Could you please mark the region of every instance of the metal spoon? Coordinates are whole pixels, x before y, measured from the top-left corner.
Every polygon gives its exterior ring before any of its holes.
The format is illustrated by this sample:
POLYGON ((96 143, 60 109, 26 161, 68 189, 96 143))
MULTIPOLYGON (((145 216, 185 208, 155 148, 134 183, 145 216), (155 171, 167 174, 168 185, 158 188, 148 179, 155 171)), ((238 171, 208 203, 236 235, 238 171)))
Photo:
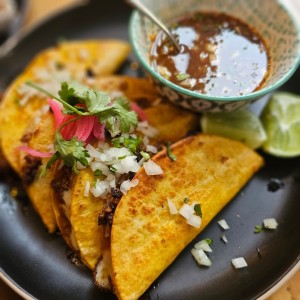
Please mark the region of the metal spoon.
POLYGON ((157 26, 161 28, 161 29, 168 37, 179 52, 180 52, 180 46, 174 37, 166 26, 149 10, 141 1, 137 0, 125 0, 126 2, 132 6, 137 9, 152 20, 157 26))

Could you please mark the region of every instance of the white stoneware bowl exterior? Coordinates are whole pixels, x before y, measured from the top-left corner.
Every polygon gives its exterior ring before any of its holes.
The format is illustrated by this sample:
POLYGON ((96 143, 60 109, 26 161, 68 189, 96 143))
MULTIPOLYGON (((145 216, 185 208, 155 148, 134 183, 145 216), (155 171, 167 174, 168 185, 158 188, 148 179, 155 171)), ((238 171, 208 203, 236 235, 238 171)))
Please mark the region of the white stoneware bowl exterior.
POLYGON ((195 11, 220 12, 237 17, 257 30, 264 39, 270 50, 271 64, 270 75, 260 90, 247 95, 232 97, 215 97, 202 94, 185 89, 172 83, 154 71, 149 62, 150 55, 151 39, 160 29, 148 19, 135 11, 131 17, 130 26, 130 37, 134 52, 138 60, 145 70, 153 80, 162 95, 166 97, 175 104, 190 110, 200 112, 206 111, 213 112, 232 111, 256 100, 271 92, 288 80, 295 71, 299 65, 300 57, 300 35, 299 24, 296 23, 288 12, 281 4, 279 0, 163 0, 141 0, 164 22, 168 24, 189 12, 195 11))

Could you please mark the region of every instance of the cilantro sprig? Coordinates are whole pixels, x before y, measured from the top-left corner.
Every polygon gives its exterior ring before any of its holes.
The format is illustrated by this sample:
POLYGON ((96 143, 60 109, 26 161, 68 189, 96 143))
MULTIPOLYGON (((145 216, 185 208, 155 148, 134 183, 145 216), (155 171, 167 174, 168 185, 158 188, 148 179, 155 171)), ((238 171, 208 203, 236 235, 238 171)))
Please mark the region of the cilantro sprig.
POLYGON ((74 137, 70 140, 65 140, 60 133, 63 128, 70 123, 78 119, 79 118, 75 118, 64 124, 59 127, 55 134, 54 146, 55 152, 49 160, 46 165, 45 169, 42 174, 45 174, 46 170, 51 168, 52 165, 59 159, 63 159, 65 165, 72 168, 72 169, 77 175, 79 171, 78 171, 77 167, 77 162, 80 162, 84 166, 88 166, 89 163, 87 158, 91 157, 88 152, 84 147, 84 143, 81 141, 79 141, 77 137, 74 137))
POLYGON ((59 97, 56 96, 32 82, 27 82, 28 85, 35 89, 56 100, 62 104, 64 108, 64 113, 69 114, 75 114, 81 116, 87 116, 92 115, 97 116, 100 123, 105 125, 108 131, 114 136, 120 132, 129 133, 132 129, 137 127, 138 121, 137 114, 133 111, 129 111, 130 107, 125 99, 121 97, 117 98, 113 101, 107 93, 91 89, 75 81, 68 82, 62 82, 60 91, 58 93, 59 97), (83 104, 86 109, 82 112, 82 108, 78 108, 78 104, 83 104))

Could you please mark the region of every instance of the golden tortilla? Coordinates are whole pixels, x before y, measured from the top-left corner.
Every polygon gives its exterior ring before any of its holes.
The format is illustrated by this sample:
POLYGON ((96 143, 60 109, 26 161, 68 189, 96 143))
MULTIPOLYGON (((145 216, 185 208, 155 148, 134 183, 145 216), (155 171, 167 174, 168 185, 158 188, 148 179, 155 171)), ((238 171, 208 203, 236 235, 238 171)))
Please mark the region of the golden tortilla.
POLYGON ((79 175, 75 176, 74 187, 72 191, 71 209, 70 207, 71 214, 70 218, 74 233, 80 252, 80 258, 90 269, 94 269, 99 259, 102 255, 102 241, 103 243, 102 231, 98 224, 98 215, 107 201, 104 199, 95 197, 90 193, 88 197, 83 196, 86 183, 88 180, 92 186, 95 180, 92 169, 88 168, 80 171, 79 175))
POLYGON ((199 234, 219 211, 230 201, 241 188, 263 164, 263 160, 257 153, 238 142, 215 136, 205 135, 199 135, 185 139, 173 145, 172 152, 178 157, 176 162, 170 160, 164 150, 152 159, 162 167, 164 174, 156 176, 147 176, 143 169, 136 174, 135 179, 139 179, 139 184, 129 191, 127 195, 123 196, 115 212, 111 235, 111 250, 114 286, 119 299, 128 300, 138 299, 162 272, 166 269, 185 247, 199 234), (197 229, 187 224, 185 219, 180 215, 171 215, 168 208, 167 199, 171 199, 179 210, 185 197, 201 205, 203 215, 201 228, 197 229))
MULTIPOLYGON (((57 227, 52 205, 52 193, 50 185, 54 175, 53 169, 50 169, 45 176, 40 176, 43 169, 49 159, 44 157, 41 161, 41 165, 38 169, 37 173, 33 181, 29 184, 24 185, 32 204, 50 233, 54 233, 57 227)), ((53 146, 55 128, 53 116, 49 111, 43 115, 40 121, 27 144, 29 147, 38 151, 45 152, 53 151, 53 146)), ((26 162, 24 158, 27 154, 21 151, 20 155, 21 159, 20 164, 22 177, 24 177, 24 168, 26 168, 26 162)))

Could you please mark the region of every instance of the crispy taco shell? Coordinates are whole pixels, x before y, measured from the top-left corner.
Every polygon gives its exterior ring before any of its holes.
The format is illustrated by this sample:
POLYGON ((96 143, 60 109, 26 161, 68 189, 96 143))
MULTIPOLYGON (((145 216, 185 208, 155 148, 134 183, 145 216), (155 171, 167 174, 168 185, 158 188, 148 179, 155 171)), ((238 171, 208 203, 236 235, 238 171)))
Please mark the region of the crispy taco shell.
POLYGON ((161 152, 152 159, 163 168, 164 174, 156 176, 147 176, 143 169, 136 174, 135 179, 139 179, 139 184, 129 191, 127 195, 123 196, 116 210, 113 221, 111 236, 112 277, 117 295, 120 299, 138 299, 154 281, 172 262, 185 247, 201 232, 212 219, 234 196, 241 188, 262 165, 263 161, 259 155, 241 143, 215 136, 199 135, 185 139, 173 145, 172 152, 178 157, 176 162, 170 160, 165 150, 161 152), (178 210, 182 205, 184 197, 189 197, 190 201, 201 204, 203 216, 201 228, 197 229, 187 224, 185 219, 180 215, 171 215, 167 203, 167 198, 172 199, 178 210))
MULTIPOLYGON (((40 159, 27 154, 24 152, 20 152, 20 160, 21 176, 25 188, 33 206, 38 213, 50 233, 54 233, 57 227, 56 221, 52 206, 52 191, 50 187, 54 174, 54 170, 50 169, 43 177, 41 173, 49 158, 40 159)), ((41 119, 35 130, 30 134, 30 138, 27 143, 27 146, 41 152, 49 152, 52 147, 55 129, 54 121, 52 113, 48 110, 41 119)))

